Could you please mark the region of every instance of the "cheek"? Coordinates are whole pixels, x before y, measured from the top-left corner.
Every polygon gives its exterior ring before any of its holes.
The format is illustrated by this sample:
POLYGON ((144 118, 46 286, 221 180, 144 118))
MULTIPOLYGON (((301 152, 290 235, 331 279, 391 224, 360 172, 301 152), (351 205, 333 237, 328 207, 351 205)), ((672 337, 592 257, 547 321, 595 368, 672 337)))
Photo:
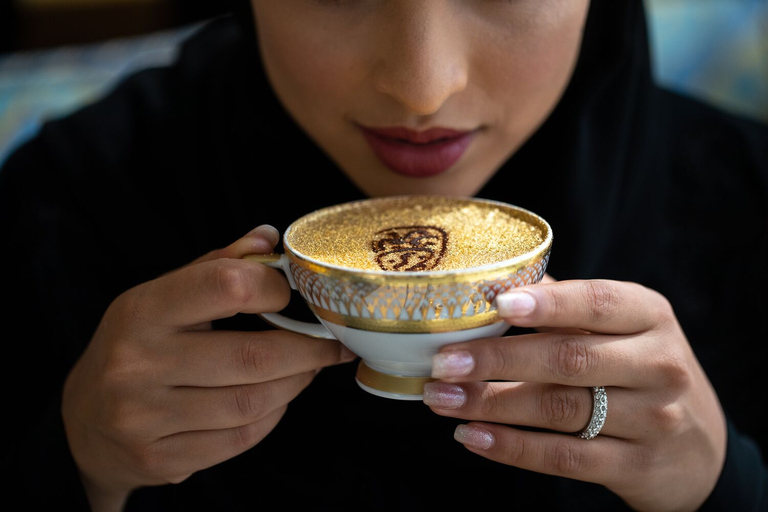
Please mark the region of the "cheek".
POLYGON ((542 16, 538 22, 530 27, 524 43, 519 46, 524 50, 518 53, 533 81, 537 80, 541 83, 545 83, 550 80, 561 82, 570 78, 580 49, 587 12, 588 4, 570 0, 566 3, 559 3, 560 7, 553 9, 542 16))
POLYGON ((352 60, 342 48, 327 44, 319 38, 307 37, 312 31, 295 33, 289 30, 282 31, 265 29, 260 35, 260 44, 264 64, 274 89, 285 105, 300 121, 305 120, 313 113, 327 112, 339 106, 354 87, 355 80, 352 72, 354 68, 352 60))
POLYGON ((485 47, 478 75, 485 84, 487 95, 502 103, 497 114, 504 117, 500 123, 518 134, 532 130, 545 118, 560 99, 572 75, 581 45, 581 24, 579 20, 559 18, 523 33, 511 33, 491 47, 485 47))
POLYGON ((522 53, 518 53, 517 58, 510 61, 505 65, 503 70, 497 70, 496 75, 505 77, 505 83, 525 93, 528 98, 547 98, 552 99, 560 93, 570 79, 578 53, 578 46, 570 39, 561 42, 553 38, 531 46, 522 53))

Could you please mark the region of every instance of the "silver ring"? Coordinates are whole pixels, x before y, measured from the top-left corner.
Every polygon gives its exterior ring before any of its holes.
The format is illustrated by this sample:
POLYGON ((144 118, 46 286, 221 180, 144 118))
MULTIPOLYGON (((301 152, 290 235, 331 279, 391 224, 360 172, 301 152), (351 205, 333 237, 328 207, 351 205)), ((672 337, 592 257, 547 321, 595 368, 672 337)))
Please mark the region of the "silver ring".
POLYGON ((607 395, 604 387, 591 387, 593 398, 593 412, 589 424, 579 435, 580 438, 590 440, 597 436, 602 428, 605 422, 607 414, 607 395))

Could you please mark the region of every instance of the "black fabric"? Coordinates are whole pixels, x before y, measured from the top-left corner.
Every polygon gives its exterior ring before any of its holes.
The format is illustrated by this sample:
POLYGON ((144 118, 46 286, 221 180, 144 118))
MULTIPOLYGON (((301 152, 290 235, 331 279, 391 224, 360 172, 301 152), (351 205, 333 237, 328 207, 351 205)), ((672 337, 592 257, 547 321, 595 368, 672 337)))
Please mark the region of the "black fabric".
MULTIPOLYGON (((9 370, 3 373, 9 436, 3 458, 5 491, 35 509, 88 509, 58 413, 63 379, 88 342, 105 308, 121 291, 184 264, 211 249, 227 245, 261 222, 284 230, 292 220, 319 207, 364 197, 294 123, 274 96, 261 69, 246 9, 238 22, 226 17, 214 21, 187 43, 177 65, 143 71, 121 83, 107 98, 66 118, 46 124, 40 135, 13 154, 0 174, 0 216, 4 346, 9 370)), ((768 473, 761 451, 768 448, 768 420, 762 391, 768 334, 764 317, 768 302, 768 129, 653 86, 641 1, 593 0, 582 54, 572 83, 551 117, 477 195, 525 206, 548 219, 556 236, 549 271, 556 278, 606 278, 636 281, 666 294, 730 417, 728 457, 721 479, 706 510, 767 510, 768 473)), ((392 401, 365 394, 354 383, 354 364, 327 369, 293 402, 281 423, 262 443, 238 457, 198 473, 181 484, 142 489, 132 495, 127 510, 147 511, 288 509, 331 510, 345 509, 408 510, 513 507, 519 510, 623 510, 623 502, 602 487, 523 471, 475 457, 451 438, 457 421, 437 416, 421 403, 392 401)), ((240 315, 219 324, 221 328, 267 329, 257 317, 240 315)))

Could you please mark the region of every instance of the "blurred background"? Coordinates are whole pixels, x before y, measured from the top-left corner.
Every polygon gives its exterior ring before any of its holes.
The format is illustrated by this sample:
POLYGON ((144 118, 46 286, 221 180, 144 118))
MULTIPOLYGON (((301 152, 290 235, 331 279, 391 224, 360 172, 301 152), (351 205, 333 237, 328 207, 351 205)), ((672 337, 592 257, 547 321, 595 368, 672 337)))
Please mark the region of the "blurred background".
MULTIPOLYGON (((172 62, 180 42, 207 20, 222 13, 225 2, 210 0, 0 0, 0 164, 15 146, 34 134, 44 120, 64 114, 103 95, 117 79, 140 68, 172 62)), ((658 82, 680 92, 694 96, 746 117, 768 122, 768 0, 644 0, 648 13, 654 72, 658 82)))

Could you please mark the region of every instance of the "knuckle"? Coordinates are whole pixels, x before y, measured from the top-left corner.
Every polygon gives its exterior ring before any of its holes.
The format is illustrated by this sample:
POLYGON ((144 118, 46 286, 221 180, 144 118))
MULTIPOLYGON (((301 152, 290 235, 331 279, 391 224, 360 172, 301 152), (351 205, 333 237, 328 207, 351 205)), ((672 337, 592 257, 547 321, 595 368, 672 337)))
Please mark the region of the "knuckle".
POLYGON ((259 417, 264 409, 266 401, 266 397, 263 390, 263 386, 255 385, 243 385, 239 386, 235 386, 233 391, 235 412, 240 418, 251 419, 259 417))
POLYGON ((133 407, 128 406, 125 401, 111 401, 105 407, 102 414, 102 425, 116 435, 124 436, 127 433, 133 430, 133 423, 131 420, 137 416, 134 412, 133 407))
POLYGON ((571 393, 561 387, 550 386, 542 390, 541 399, 541 414, 545 422, 550 426, 555 428, 562 427, 567 427, 570 431, 578 419, 583 408, 579 400, 571 393))
POLYGON ((648 311, 648 320, 650 324, 645 330, 654 330, 664 334, 673 333, 679 327, 675 311, 673 305, 667 297, 661 293, 653 289, 637 283, 627 283, 628 286, 632 286, 638 289, 636 296, 643 301, 636 305, 644 311, 648 311))
POLYGON ((688 389, 692 386, 692 377, 690 373, 686 357, 674 351, 665 355, 661 360, 659 366, 660 381, 667 391, 675 391, 679 392, 688 389))
POLYGON ((555 288, 544 287, 544 298, 543 305, 549 309, 549 315, 553 317, 558 317, 567 314, 569 308, 567 299, 560 293, 556 292, 555 288))
POLYGON ((114 299, 108 308, 100 325, 100 328, 108 328, 114 330, 122 330, 126 332, 131 332, 139 322, 138 321, 147 316, 147 301, 143 287, 137 287, 124 292, 114 299))
POLYGON ((105 405, 98 415, 97 421, 101 428, 112 437, 123 442, 130 443, 131 441, 143 436, 154 422, 151 414, 135 400, 117 397, 105 401, 105 405))
POLYGON ((677 318, 673 306, 667 297, 656 291, 652 291, 651 297, 652 296, 655 303, 656 321, 656 325, 663 326, 672 326, 677 324, 677 318))
POLYGON ((588 280, 583 282, 584 294, 586 298, 590 319, 593 323, 603 323, 609 320, 615 316, 619 300, 617 291, 614 285, 608 281, 594 280, 588 280))
POLYGON ((489 374, 495 376, 502 378, 510 374, 510 363, 508 354, 504 344, 491 342, 488 344, 489 352, 487 357, 489 368, 489 374))
POLYGON ((190 477, 193 473, 180 473, 173 465, 172 459, 161 445, 163 443, 150 443, 134 447, 130 454, 130 459, 134 469, 143 476, 143 478, 154 485, 161 484, 177 484, 182 482, 190 477))
POLYGON ((247 270, 243 267, 227 261, 223 261, 218 263, 215 274, 215 279, 217 290, 225 297, 237 304, 248 304, 254 295, 251 283, 251 278, 247 270))
POLYGON ((263 380, 274 374, 280 364, 278 360, 277 353, 273 348, 271 344, 265 343, 259 340, 250 340, 240 345, 236 363, 241 367, 246 375, 252 375, 261 380, 263 380))
POLYGON ((592 373, 596 365, 597 354, 592 347, 583 340, 577 337, 570 337, 562 340, 555 344, 555 348, 551 354, 552 361, 550 365, 557 376, 565 380, 577 380, 586 376, 592 373))
POLYGON ((483 390, 482 399, 479 404, 480 414, 483 417, 496 417, 500 415, 504 403, 502 395, 499 389, 493 386, 488 386, 483 390))
POLYGON ((654 409, 651 414, 651 418, 652 423, 656 428, 660 432, 667 435, 679 432, 684 424, 685 418, 685 411, 681 405, 673 403, 654 409))
POLYGON ((557 441, 550 449, 545 456, 544 466, 548 472, 561 475, 572 475, 578 473, 582 468, 583 464, 581 452, 575 449, 572 444, 564 441, 557 441))
POLYGON ((261 430, 257 423, 251 423, 231 429, 231 441, 238 451, 247 449, 255 445, 261 438, 261 430))
POLYGON ((529 448, 525 440, 524 436, 512 436, 505 445, 504 448, 506 459, 510 465, 517 466, 522 466, 526 465, 526 459, 529 458, 529 448))
POLYGON ((166 481, 171 484, 179 484, 183 482, 189 478, 192 474, 193 473, 188 473, 186 474, 185 474, 173 476, 166 478, 166 481))
POLYGON ((162 478, 165 467, 165 458, 164 454, 158 447, 158 443, 150 443, 136 446, 131 450, 131 455, 133 466, 142 474, 155 478, 162 478))
POLYGON ((143 310, 144 299, 141 287, 138 286, 127 290, 117 296, 110 305, 110 309, 114 309, 131 316, 135 315, 143 310))
POLYGON ((139 382, 144 382, 155 373, 157 365, 152 353, 152 349, 147 347, 141 342, 137 342, 125 336, 119 336, 110 340, 104 351, 102 374, 105 386, 109 389, 124 389, 132 386, 139 382))
POLYGON ((106 352, 103 362, 102 381, 103 389, 119 389, 123 383, 135 382, 140 367, 137 363, 136 355, 131 343, 126 341, 117 340, 106 352))

